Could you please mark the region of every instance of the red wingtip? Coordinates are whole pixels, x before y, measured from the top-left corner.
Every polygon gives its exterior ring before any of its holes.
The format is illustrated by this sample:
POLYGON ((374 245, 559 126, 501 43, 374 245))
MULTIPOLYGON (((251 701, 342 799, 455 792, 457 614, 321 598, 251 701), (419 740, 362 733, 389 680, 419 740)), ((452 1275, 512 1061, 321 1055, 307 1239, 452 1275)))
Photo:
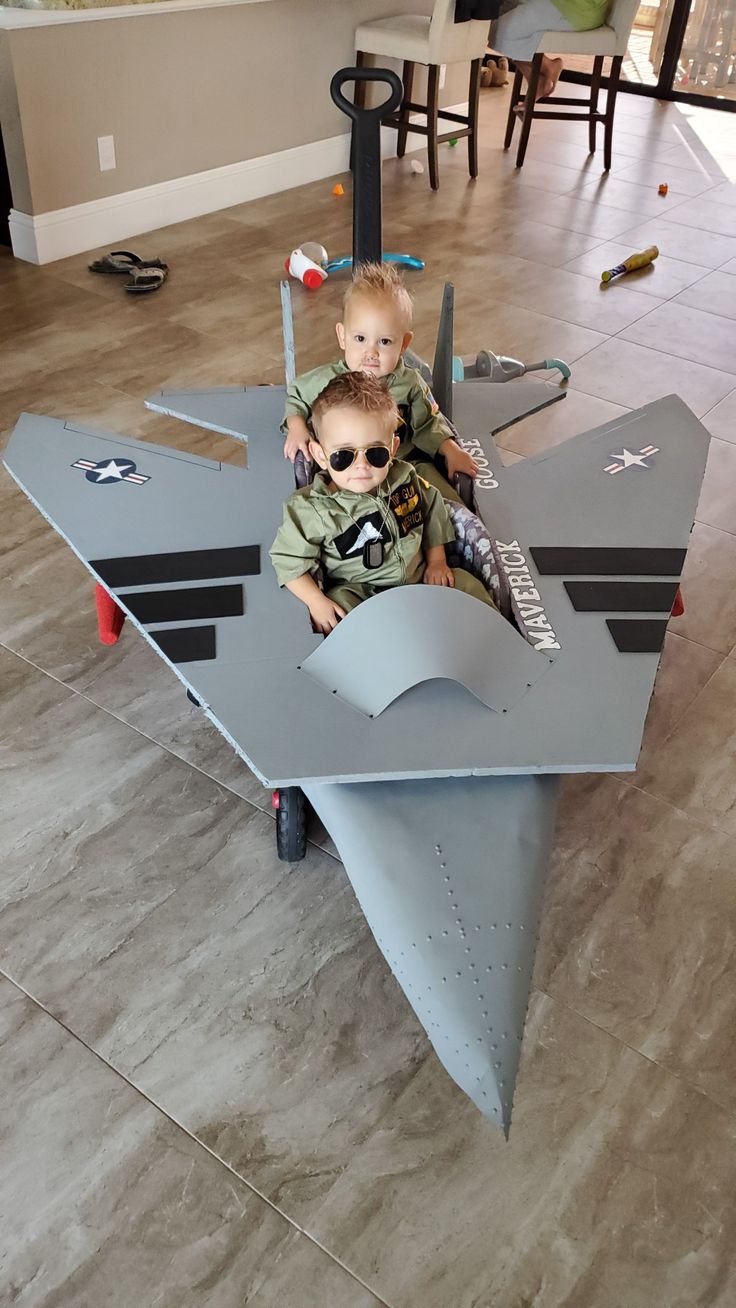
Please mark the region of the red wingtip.
POLYGON ((101 585, 97 584, 95 594, 97 614, 99 639, 104 645, 113 645, 118 641, 125 619, 125 615, 114 599, 101 585))

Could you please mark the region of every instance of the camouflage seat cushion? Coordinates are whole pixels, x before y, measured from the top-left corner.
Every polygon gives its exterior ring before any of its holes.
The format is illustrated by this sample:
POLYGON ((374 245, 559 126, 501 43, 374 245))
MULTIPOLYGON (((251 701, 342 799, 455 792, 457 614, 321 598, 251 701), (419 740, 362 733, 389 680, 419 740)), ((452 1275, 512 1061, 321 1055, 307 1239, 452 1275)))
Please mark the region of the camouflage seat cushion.
POLYGON ((449 501, 444 501, 455 531, 455 543, 446 547, 449 566, 463 568, 479 579, 488 591, 500 612, 506 617, 510 617, 510 594, 504 573, 499 566, 494 543, 484 523, 464 505, 449 501))

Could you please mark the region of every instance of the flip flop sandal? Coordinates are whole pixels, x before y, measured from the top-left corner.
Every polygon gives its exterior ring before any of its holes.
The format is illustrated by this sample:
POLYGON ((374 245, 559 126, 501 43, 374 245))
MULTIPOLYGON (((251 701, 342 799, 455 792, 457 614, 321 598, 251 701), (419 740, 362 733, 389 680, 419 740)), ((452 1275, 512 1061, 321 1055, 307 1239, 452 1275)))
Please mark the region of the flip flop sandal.
POLYGON ((132 271, 132 280, 126 283, 124 288, 127 292, 137 294, 151 292, 160 288, 166 279, 168 270, 168 265, 158 262, 135 267, 132 271))
POLYGON ((134 269, 144 266, 166 268, 165 264, 158 258, 143 260, 133 252, 119 250, 110 253, 88 265, 89 270, 96 273, 111 274, 125 274, 130 275, 134 269))

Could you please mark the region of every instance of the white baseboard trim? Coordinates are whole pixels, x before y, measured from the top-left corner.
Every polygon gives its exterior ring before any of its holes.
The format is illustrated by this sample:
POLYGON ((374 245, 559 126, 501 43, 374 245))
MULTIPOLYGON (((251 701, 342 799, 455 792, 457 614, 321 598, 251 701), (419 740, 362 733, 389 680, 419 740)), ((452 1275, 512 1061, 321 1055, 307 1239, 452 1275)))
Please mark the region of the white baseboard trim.
MULTIPOLYGON (((225 166, 34 216, 10 209, 10 236, 15 257, 36 264, 44 264, 163 227, 279 192, 346 171, 349 164, 349 133, 225 166)), ((382 130, 382 156, 396 156, 396 130, 382 130)), ((407 152, 425 148, 426 139, 411 133, 407 141, 407 152)), ((295 219, 294 243, 312 234, 300 232, 295 219)), ((468 105, 447 106, 452 112, 465 113, 468 105)))

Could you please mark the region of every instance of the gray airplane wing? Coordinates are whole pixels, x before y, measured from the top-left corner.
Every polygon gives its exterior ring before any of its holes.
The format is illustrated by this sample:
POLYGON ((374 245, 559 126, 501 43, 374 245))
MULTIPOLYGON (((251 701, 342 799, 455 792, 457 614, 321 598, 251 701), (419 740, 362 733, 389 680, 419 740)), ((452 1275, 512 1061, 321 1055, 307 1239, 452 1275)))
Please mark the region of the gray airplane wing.
MULTIPOLYGON (((145 402, 149 409, 193 424, 206 429, 247 441, 263 432, 268 422, 273 439, 279 441, 279 430, 284 410, 285 386, 254 387, 229 387, 194 390, 166 390, 149 397, 145 402)), ((524 418, 565 397, 565 391, 550 383, 531 380, 518 380, 503 384, 492 384, 483 378, 453 384, 455 424, 461 409, 457 398, 466 392, 473 392, 475 409, 479 416, 479 429, 484 436, 495 435, 524 418)))
POLYGON ((322 642, 311 631, 300 606, 283 603, 266 553, 281 520, 283 500, 293 491, 293 473, 277 442, 270 437, 251 442, 248 470, 52 418, 23 413, 5 449, 4 463, 14 479, 192 692, 241 756, 253 766, 245 745, 228 727, 226 707, 218 719, 209 706, 220 678, 230 666, 234 699, 241 681, 268 688, 274 721, 279 709, 278 673, 271 673, 273 656, 282 648, 296 647, 307 655, 322 642))
POLYGON ((672 396, 527 462, 500 469, 477 494, 512 589, 520 631, 464 594, 440 588, 411 587, 379 595, 350 615, 324 643, 312 633, 303 606, 279 590, 266 555, 291 486, 291 470, 271 432, 278 388, 259 388, 263 426, 250 440, 247 470, 25 414, 8 444, 6 463, 14 477, 184 680, 234 746, 267 785, 634 768, 668 616, 683 563, 707 452, 708 435, 683 403, 672 396), (386 650, 394 650, 397 679, 378 700, 365 701, 364 661, 377 667, 386 650), (108 463, 132 471, 99 475, 108 463))
POLYGON ((204 389, 162 391, 145 400, 146 408, 237 439, 249 442, 260 437, 267 437, 278 444, 280 427, 284 414, 286 386, 274 386, 224 387, 204 389))

